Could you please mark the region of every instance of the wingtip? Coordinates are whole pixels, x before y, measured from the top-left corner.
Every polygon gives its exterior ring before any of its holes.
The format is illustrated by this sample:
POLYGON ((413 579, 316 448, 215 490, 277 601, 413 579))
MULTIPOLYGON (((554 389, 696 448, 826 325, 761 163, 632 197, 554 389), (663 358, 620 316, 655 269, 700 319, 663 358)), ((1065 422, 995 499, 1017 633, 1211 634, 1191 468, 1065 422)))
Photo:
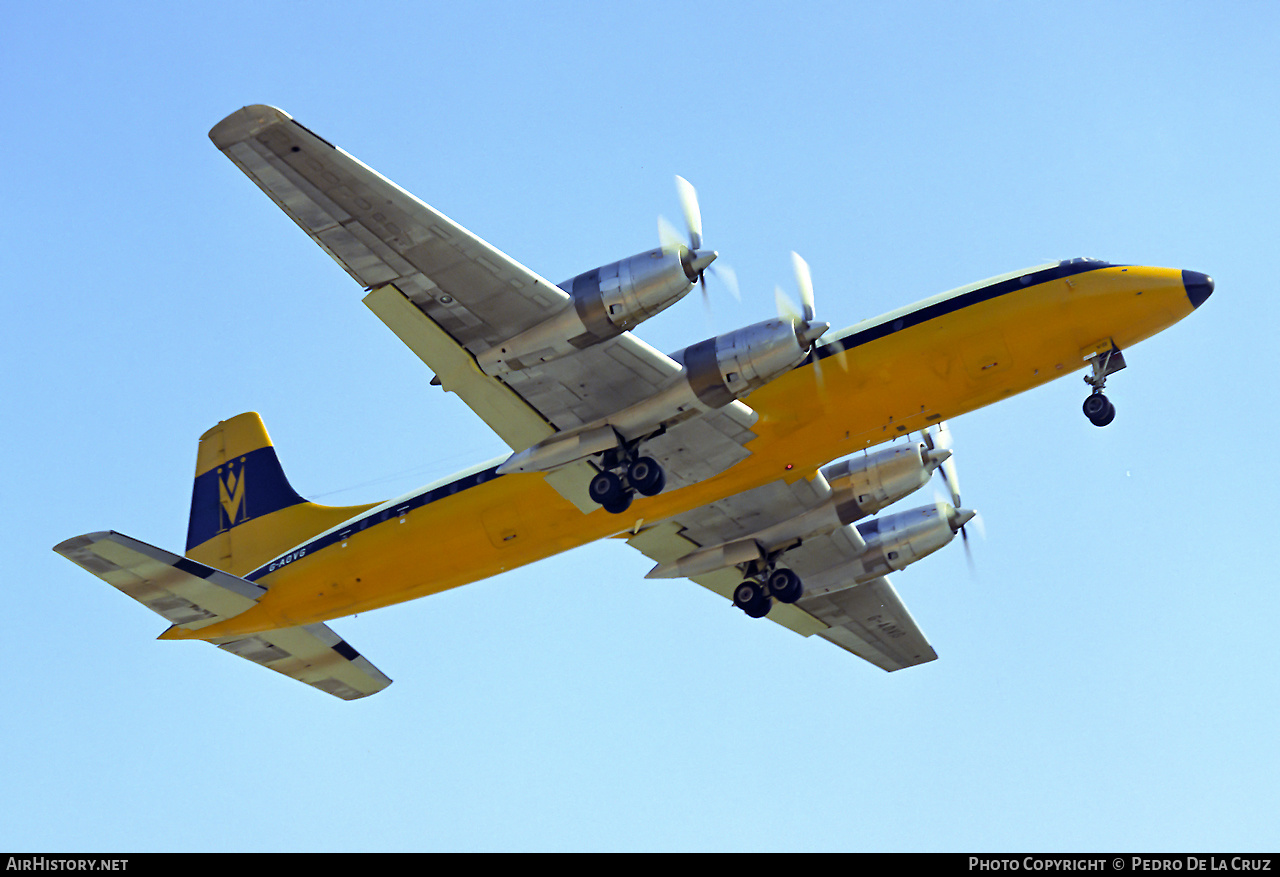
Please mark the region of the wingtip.
POLYGON ((53 551, 60 554, 65 555, 99 540, 106 535, 108 531, 101 531, 72 537, 61 542, 52 547, 53 551))
POLYGON ((267 105, 249 105, 230 114, 213 126, 209 132, 209 137, 219 149, 225 149, 252 136, 266 128, 279 122, 292 120, 291 116, 278 108, 267 105))

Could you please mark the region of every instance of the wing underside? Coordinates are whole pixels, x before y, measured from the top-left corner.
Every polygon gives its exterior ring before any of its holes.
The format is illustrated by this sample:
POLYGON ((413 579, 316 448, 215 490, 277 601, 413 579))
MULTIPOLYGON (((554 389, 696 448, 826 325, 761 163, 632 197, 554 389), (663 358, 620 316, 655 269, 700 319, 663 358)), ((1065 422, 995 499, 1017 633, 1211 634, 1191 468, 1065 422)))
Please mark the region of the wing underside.
MULTIPOLYGON (((935 660, 938 656, 886 577, 880 577, 859 583, 853 574, 865 545, 845 528, 807 536, 785 553, 785 565, 797 572, 812 592, 794 604, 775 603, 766 618, 805 636, 817 635, 889 672, 935 660)), ((704 546, 718 545, 749 537, 781 521, 798 518, 826 500, 830 489, 821 474, 789 484, 779 481, 693 510, 630 538, 629 543, 660 564, 670 564, 704 546)), ((734 567, 692 577, 693 581, 729 599, 744 576, 734 567)))
MULTIPOLYGON (((482 373, 474 357, 570 307, 570 295, 273 107, 257 105, 234 112, 210 131, 211 140, 318 244, 369 292, 364 302, 433 370, 446 390, 456 393, 516 452, 548 437, 595 422, 650 397, 680 373, 681 365, 627 332, 562 358, 496 377, 482 373)), ((723 409, 673 425, 646 445, 646 452, 662 464, 672 490, 719 473, 747 457, 756 415, 745 405, 736 401, 723 409)), ((585 512, 596 508, 585 496, 585 485, 594 470, 580 462, 548 476, 548 482, 585 512)))

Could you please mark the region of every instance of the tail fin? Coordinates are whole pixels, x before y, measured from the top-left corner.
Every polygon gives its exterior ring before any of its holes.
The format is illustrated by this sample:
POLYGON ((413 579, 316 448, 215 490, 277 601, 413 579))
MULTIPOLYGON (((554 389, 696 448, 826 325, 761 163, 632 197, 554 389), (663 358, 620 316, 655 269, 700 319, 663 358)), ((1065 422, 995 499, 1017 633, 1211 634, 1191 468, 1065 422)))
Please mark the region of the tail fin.
POLYGON ((200 438, 186 548, 188 558, 241 577, 302 542, 372 507, 374 504, 339 507, 318 505, 304 500, 289 484, 259 414, 250 411, 219 423, 200 438))

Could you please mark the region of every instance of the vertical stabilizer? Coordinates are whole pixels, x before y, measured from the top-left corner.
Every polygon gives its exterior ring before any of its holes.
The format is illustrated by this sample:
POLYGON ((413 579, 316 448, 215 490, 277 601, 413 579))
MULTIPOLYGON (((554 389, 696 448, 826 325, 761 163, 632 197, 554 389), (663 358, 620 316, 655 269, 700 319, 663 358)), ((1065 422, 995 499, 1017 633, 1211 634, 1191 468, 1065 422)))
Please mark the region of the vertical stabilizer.
POLYGON ((219 423, 200 438, 186 548, 186 557, 241 577, 307 539, 370 508, 374 504, 334 507, 308 502, 295 491, 288 482, 259 414, 250 411, 219 423))

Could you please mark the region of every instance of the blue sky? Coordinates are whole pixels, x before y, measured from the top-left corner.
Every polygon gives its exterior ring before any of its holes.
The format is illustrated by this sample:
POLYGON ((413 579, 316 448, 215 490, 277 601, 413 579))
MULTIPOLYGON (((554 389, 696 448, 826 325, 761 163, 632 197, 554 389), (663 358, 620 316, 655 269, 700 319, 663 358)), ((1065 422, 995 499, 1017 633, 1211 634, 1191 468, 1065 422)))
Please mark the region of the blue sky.
POLYGON ((4 619, 10 681, 0 721, 0 847, 13 850, 875 850, 1214 851, 1276 848, 1278 698, 1274 672, 1277 347, 1274 341, 1280 10, 1268 3, 472 3, 264 3, 40 4, 11 12, 0 60, 4 104, 3 257, 8 287, 0 350, 8 403, 4 619), (166 623, 48 550, 69 535, 110 528, 173 550, 183 545, 196 438, 220 418, 261 411, 296 489, 334 504, 382 500, 504 451, 501 443, 360 304, 360 290, 207 141, 213 123, 248 103, 273 103, 545 276, 558 280, 654 246, 657 214, 678 218, 674 173, 699 187, 707 241, 740 276, 741 303, 715 289, 710 314, 694 296, 640 328, 640 336, 667 351, 773 314, 773 285, 790 283, 789 250, 811 262, 820 318, 840 327, 965 283, 1048 260, 1082 255, 1212 273, 1218 292, 1190 318, 1126 353, 1129 368, 1108 383, 1119 417, 1098 431, 1079 412, 1086 388, 1076 375, 952 422, 965 498, 986 522, 971 573, 958 543, 893 578, 941 659, 895 675, 741 613, 691 583, 642 579, 651 562, 621 544, 598 544, 443 595, 334 622, 333 627, 397 682, 378 696, 348 705, 198 643, 155 642, 166 623))

